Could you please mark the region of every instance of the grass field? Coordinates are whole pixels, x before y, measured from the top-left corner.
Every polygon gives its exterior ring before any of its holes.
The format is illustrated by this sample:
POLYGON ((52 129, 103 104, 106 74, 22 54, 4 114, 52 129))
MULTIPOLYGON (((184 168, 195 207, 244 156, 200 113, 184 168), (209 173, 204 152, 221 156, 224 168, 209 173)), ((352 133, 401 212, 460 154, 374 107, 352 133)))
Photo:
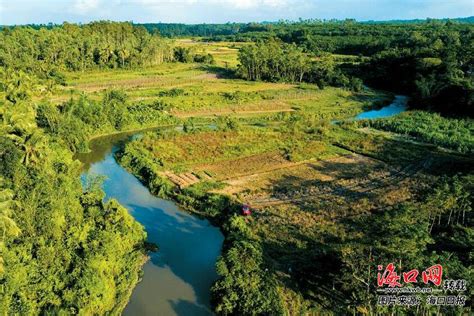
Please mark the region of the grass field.
POLYGON ((168 63, 140 70, 120 70, 114 69, 89 71, 81 73, 66 73, 66 86, 56 91, 52 97, 53 101, 58 103, 85 94, 93 100, 101 100, 104 91, 111 89, 120 89, 126 92, 131 102, 152 102, 158 99, 165 104, 169 111, 179 117, 223 115, 263 115, 271 113, 307 110, 318 113, 321 118, 340 119, 352 116, 363 109, 371 106, 378 100, 382 102, 391 96, 379 92, 367 91, 357 94, 346 90, 335 88, 328 88, 321 90, 314 86, 305 84, 251 82, 233 78, 232 73, 237 64, 238 47, 246 44, 238 43, 205 43, 188 40, 178 40, 180 45, 191 46, 196 52, 212 54, 215 58, 215 65, 207 65, 191 63, 168 63))
POLYGON ((239 48, 245 45, 249 45, 251 43, 235 42, 203 42, 196 40, 183 39, 179 40, 178 38, 177 44, 181 46, 190 47, 198 53, 209 53, 213 56, 217 66, 225 68, 235 68, 238 64, 237 53, 239 48))
POLYGON ((329 88, 321 90, 303 85, 297 85, 278 83, 249 82, 241 80, 221 78, 210 70, 195 64, 174 64, 166 65, 140 72, 133 71, 116 74, 112 71, 103 71, 86 74, 78 78, 71 78, 67 87, 56 96, 54 100, 65 100, 74 95, 85 93, 93 99, 100 99, 104 90, 109 89, 123 89, 132 101, 152 101, 159 98, 172 110, 178 114, 195 113, 224 110, 233 111, 271 111, 307 108, 319 108, 321 115, 328 115, 335 116, 340 118, 351 115, 370 105, 371 98, 382 97, 373 92, 368 92, 357 96, 350 92, 335 88, 329 88))

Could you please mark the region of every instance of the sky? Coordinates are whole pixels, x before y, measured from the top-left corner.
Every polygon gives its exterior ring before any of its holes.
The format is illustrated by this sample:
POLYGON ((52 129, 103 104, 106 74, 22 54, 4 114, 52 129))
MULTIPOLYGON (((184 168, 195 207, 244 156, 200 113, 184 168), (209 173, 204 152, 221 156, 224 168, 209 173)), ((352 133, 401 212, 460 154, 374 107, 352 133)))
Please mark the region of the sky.
POLYGON ((5 25, 37 23, 87 22, 97 20, 132 21, 139 23, 147 22, 206 23, 249 22, 307 19, 337 19, 354 18, 361 21, 368 20, 381 20, 427 18, 446 18, 474 16, 474 0, 35 0, 0 0, 0 24, 5 25))

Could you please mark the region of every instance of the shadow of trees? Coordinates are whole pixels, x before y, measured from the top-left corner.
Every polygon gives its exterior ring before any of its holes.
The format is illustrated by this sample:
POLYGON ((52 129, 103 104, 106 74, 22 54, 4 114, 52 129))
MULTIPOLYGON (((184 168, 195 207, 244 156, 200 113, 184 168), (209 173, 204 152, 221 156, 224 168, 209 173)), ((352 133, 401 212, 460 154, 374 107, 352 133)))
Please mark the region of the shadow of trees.
POLYGON ((234 69, 213 65, 200 65, 199 68, 200 70, 208 72, 214 74, 220 79, 234 79, 238 78, 235 70, 234 69))
POLYGON ((338 141, 352 152, 367 157, 346 162, 328 160, 306 165, 324 176, 320 179, 302 176, 284 175, 268 185, 270 198, 285 201, 280 206, 267 206, 265 212, 259 214, 271 229, 270 239, 262 235, 262 248, 270 266, 280 273, 280 278, 286 286, 321 306, 337 313, 348 313, 348 306, 368 304, 363 298, 374 297, 376 281, 376 265, 386 262, 372 262, 374 254, 367 251, 379 243, 379 253, 374 256, 378 261, 395 254, 413 264, 419 263, 417 253, 424 253, 429 236, 425 219, 427 214, 415 213, 420 209, 406 206, 423 204, 427 193, 440 175, 452 176, 457 173, 474 171, 472 158, 446 152, 430 145, 400 142, 390 139, 376 139, 376 146, 369 147, 363 138, 350 137, 338 141), (380 200, 381 193, 394 191, 407 188, 413 195, 414 201, 394 201, 393 206, 380 200), (362 266, 367 267, 372 266, 372 273, 366 285, 355 277, 365 278, 365 270, 350 270, 362 266), (292 211, 307 213, 294 221, 292 211), (305 225, 305 219, 321 219, 321 224, 309 221, 305 225), (351 258, 356 258, 354 265, 348 264, 351 258), (410 251, 405 250, 401 245, 406 245, 410 251), (370 293, 366 291, 367 286, 371 289, 370 293), (392 212, 396 218, 391 219, 392 212))

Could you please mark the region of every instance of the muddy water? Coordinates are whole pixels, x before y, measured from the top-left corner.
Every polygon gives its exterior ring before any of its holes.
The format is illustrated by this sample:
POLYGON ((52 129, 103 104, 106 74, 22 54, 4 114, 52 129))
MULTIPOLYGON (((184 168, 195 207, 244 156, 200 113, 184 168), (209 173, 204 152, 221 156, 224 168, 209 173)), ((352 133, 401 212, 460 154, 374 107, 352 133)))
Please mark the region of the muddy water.
POLYGON ((107 176, 103 188, 106 194, 106 199, 114 198, 127 208, 132 216, 145 227, 149 241, 159 245, 159 251, 151 254, 151 260, 145 263, 143 279, 134 290, 129 303, 124 311, 124 315, 208 315, 212 314, 210 307, 210 287, 217 276, 215 270, 215 263, 220 252, 224 238, 219 229, 211 225, 208 221, 200 219, 181 210, 173 203, 153 196, 136 178, 121 167, 114 159, 114 152, 133 136, 129 134, 121 134, 94 140, 91 144, 92 153, 77 156, 84 164, 83 179, 89 174, 95 174, 107 176))

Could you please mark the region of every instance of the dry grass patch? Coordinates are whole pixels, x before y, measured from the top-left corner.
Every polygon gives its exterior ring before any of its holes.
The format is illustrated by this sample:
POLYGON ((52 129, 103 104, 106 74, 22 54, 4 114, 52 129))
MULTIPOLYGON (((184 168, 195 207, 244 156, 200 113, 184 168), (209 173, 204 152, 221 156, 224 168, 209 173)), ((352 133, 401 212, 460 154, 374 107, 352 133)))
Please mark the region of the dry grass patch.
POLYGON ((280 153, 273 151, 260 154, 229 160, 211 164, 204 164, 193 167, 193 170, 198 171, 205 171, 214 175, 214 179, 219 180, 224 180, 245 175, 252 175, 256 173, 263 173, 280 167, 283 165, 288 164, 288 161, 282 157, 280 153))

